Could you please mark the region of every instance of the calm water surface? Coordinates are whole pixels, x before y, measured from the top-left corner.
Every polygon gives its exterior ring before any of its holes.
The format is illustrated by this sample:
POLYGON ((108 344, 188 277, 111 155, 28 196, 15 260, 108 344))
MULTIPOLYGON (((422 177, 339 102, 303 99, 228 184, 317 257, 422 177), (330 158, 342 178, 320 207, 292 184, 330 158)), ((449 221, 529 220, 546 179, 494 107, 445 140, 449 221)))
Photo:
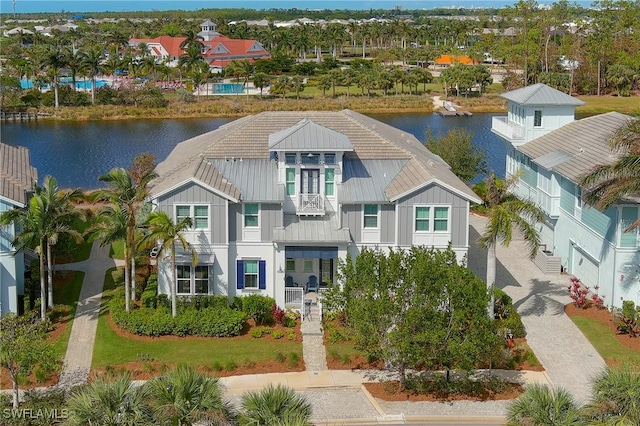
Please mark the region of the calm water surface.
MULTIPOLYGON (((114 167, 127 167, 138 153, 146 152, 154 154, 159 162, 165 159, 177 143, 206 132, 212 131, 234 119, 231 118, 201 118, 197 119, 150 119, 86 122, 37 121, 25 122, 2 122, 1 139, 4 143, 24 146, 30 148, 32 164, 38 169, 40 180, 47 175, 54 175, 61 187, 97 188, 102 185, 96 178, 114 167)), ((464 127, 474 135, 473 142, 487 151, 489 168, 504 176, 506 148, 499 138, 490 132, 492 114, 477 114, 472 117, 441 117, 436 114, 370 114, 371 117, 415 135, 420 141, 424 141, 428 128, 437 136, 442 135, 453 128, 464 127)))

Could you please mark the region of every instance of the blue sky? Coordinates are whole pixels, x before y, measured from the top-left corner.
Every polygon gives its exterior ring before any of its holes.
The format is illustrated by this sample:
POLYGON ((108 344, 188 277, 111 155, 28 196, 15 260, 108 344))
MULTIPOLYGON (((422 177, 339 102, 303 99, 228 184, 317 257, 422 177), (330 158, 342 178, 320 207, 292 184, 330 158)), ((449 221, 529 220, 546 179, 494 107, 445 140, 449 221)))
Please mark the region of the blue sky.
MULTIPOLYGON (((278 8, 323 9, 391 9, 395 5, 400 5, 405 9, 428 9, 440 7, 502 7, 506 5, 512 5, 518 0, 367 0, 352 0, 348 2, 335 0, 221 0, 188 0, 184 1, 122 0, 15 0, 16 13, 51 12, 79 12, 172 10, 193 10, 215 8, 239 8, 262 9, 278 8)), ((0 0, 0 13, 13 13, 13 0, 0 0)), ((550 4, 553 0, 538 0, 542 4, 550 4)), ((589 5, 591 1, 577 1, 581 4, 589 5)))

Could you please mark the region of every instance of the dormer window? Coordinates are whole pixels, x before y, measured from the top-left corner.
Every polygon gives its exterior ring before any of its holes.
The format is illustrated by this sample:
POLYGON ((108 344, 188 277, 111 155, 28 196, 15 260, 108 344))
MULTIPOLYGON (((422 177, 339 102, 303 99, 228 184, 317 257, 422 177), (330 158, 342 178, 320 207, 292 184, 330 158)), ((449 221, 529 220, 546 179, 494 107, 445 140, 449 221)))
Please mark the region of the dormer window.
POLYGON ((310 164, 315 165, 319 164, 320 156, 320 154, 316 153, 303 153, 301 156, 301 160, 302 164, 310 164))
POLYGON ((325 153, 324 156, 324 163, 327 164, 331 165, 335 164, 336 157, 335 153, 325 153))
POLYGON ((542 110, 535 110, 534 113, 534 127, 542 127, 542 110))
POLYGON ((297 155, 294 153, 289 153, 285 154, 285 164, 291 165, 295 165, 297 161, 297 155))

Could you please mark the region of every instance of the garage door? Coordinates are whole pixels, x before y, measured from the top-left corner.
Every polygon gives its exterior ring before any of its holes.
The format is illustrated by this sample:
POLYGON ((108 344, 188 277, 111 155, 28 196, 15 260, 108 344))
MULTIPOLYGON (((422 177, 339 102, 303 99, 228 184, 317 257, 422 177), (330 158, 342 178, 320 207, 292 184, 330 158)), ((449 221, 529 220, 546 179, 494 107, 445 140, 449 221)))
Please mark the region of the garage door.
POLYGON ((597 263, 592 260, 593 259, 578 247, 572 244, 570 249, 571 267, 570 273, 580 279, 584 285, 593 288, 599 281, 599 267, 597 263))

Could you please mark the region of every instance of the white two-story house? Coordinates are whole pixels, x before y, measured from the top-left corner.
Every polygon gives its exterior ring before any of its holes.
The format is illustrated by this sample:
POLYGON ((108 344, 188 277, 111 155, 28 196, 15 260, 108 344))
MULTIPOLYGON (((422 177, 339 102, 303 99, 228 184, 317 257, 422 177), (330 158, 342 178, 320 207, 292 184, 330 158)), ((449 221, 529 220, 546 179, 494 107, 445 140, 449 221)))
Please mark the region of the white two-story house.
POLYGON ((508 103, 508 116, 493 118, 492 131, 502 137, 508 144, 506 177, 521 173, 514 192, 535 201, 545 212, 545 222, 538 225, 544 250, 550 255, 561 258, 561 269, 577 277, 593 291, 605 297, 605 304, 619 306, 622 300, 640 301, 640 243, 638 231, 624 232, 626 228, 638 218, 640 205, 637 198, 621 200, 613 207, 603 212, 584 204, 582 198, 581 178, 595 166, 615 162, 616 154, 611 152, 608 142, 617 131, 627 125, 633 117, 613 112, 575 120, 575 109, 582 101, 542 84, 538 84, 502 94, 508 103))
MULTIPOLYGON (((0 213, 13 209, 25 207, 37 181, 37 170, 31 166, 29 152, 27 148, 0 143, 0 213)), ((25 273, 24 254, 21 250, 17 252, 11 244, 15 237, 17 231, 15 225, 0 226, 0 316, 9 312, 22 313, 24 294, 24 277, 25 273)))
MULTIPOLYGON (((469 203, 481 201, 449 168, 441 158, 431 153, 412 135, 350 110, 338 112, 267 112, 239 119, 218 129, 178 144, 166 160, 157 166, 158 178, 151 184, 151 204, 176 219, 188 216, 193 219, 193 228, 185 234, 198 253, 199 263, 193 266, 189 254, 180 253, 177 267, 178 295, 210 294, 239 295, 258 293, 273 297, 284 307, 285 285, 306 285, 314 276, 320 285, 336 281, 337 262, 348 254, 357 255, 362 247, 409 248, 415 244, 445 249, 450 243, 461 262, 469 248, 469 203)), ((171 273, 167 258, 159 262, 160 292, 168 293, 171 273)))

